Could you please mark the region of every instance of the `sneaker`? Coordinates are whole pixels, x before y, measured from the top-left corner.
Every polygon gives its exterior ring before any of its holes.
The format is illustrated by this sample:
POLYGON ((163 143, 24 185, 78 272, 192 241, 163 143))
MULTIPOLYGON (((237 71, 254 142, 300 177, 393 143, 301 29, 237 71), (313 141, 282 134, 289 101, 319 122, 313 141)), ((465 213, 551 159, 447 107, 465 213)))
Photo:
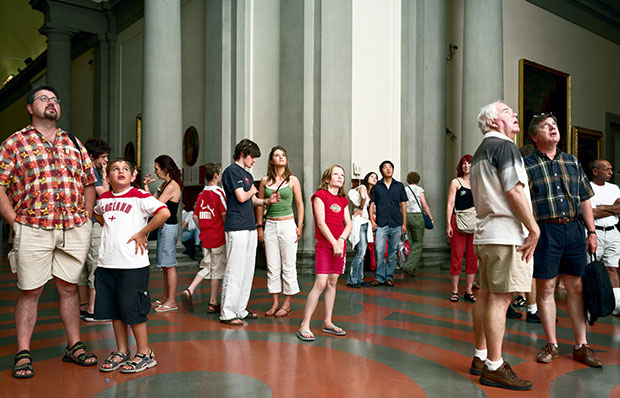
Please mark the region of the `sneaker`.
POLYGON ((469 373, 473 375, 481 375, 483 367, 485 366, 485 361, 475 356, 474 355, 470 368, 469 373))
POLYGON ((588 345, 584 344, 578 349, 573 348, 573 359, 577 361, 581 362, 588 366, 593 367, 602 367, 603 364, 601 360, 598 359, 596 354, 588 345))
POLYGON ((370 284, 366 282, 363 282, 359 285, 362 287, 371 287, 371 285, 370 284))
POLYGON ((484 385, 516 390, 528 390, 532 388, 532 384, 530 381, 519 378, 506 361, 495 371, 490 371, 486 365, 482 369, 480 380, 480 383, 484 385))
POLYGON ((523 314, 514 310, 513 310, 511 306, 509 306, 507 312, 506 317, 510 319, 521 319, 523 315, 523 314))
POLYGON ((361 288, 361 285, 356 283, 355 284, 351 283, 347 283, 346 286, 352 288, 361 288))
POLYGON ((527 299, 520 295, 519 295, 514 298, 512 305, 516 307, 520 307, 525 305, 527 301, 525 300, 527 299))
POLYGON ((110 319, 99 319, 94 317, 96 316, 92 313, 88 313, 87 311, 87 314, 84 319, 87 322, 99 322, 110 321, 110 319))
POLYGON ((526 317, 526 322, 529 323, 541 323, 540 316, 539 318, 538 312, 532 313, 528 311, 526 317))
POLYGON ((555 344, 547 343, 541 350, 537 355, 536 361, 540 363, 550 363, 554 359, 559 358, 559 348, 555 344))

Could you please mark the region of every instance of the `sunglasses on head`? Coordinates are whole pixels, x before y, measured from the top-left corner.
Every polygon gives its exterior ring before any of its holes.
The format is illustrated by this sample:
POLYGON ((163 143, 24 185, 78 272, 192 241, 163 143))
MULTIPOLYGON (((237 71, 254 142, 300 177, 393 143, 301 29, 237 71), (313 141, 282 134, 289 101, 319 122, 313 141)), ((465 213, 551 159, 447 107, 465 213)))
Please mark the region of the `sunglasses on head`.
POLYGON ((541 112, 543 113, 538 113, 533 116, 534 119, 545 119, 549 117, 553 117, 554 116, 552 112, 541 112))

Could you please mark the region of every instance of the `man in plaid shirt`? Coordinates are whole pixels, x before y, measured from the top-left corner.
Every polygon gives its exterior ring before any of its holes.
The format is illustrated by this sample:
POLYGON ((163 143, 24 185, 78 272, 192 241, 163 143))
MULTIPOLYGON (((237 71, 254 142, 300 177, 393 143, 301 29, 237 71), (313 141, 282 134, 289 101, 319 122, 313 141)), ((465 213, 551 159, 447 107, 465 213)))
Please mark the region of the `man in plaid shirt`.
POLYGON ((586 322, 584 313, 582 277, 587 261, 586 251, 592 253, 597 250, 597 240, 590 199, 593 195, 592 189, 578 161, 574 156, 560 151, 557 146, 560 138, 556 117, 549 113, 535 115, 529 126, 529 135, 538 150, 524 158, 531 193, 534 215, 538 223, 541 234, 534 255, 534 279, 536 277, 538 301, 541 322, 547 338, 547 343, 537 355, 537 362, 548 363, 559 356, 556 332, 556 306, 554 296, 557 277, 561 274, 568 294, 567 309, 573 326, 576 343, 573 350, 573 358, 589 366, 598 367, 603 366, 595 352, 587 345, 586 332, 586 322))
POLYGON ((38 302, 47 280, 54 279, 59 295, 59 312, 69 341, 62 361, 76 363, 83 366, 95 365, 98 361, 95 356, 86 352, 86 346, 80 341, 79 308, 77 285, 89 247, 92 225, 90 221, 95 199, 95 177, 89 156, 81 143, 75 137, 55 126, 61 115, 60 102, 53 87, 38 84, 30 93, 27 99, 27 109, 31 117, 32 124, 10 136, 0 147, 0 214, 13 229, 15 238, 13 250, 8 255, 12 271, 17 273, 17 286, 20 290, 15 311, 15 323, 17 334, 17 351, 13 373, 14 378, 31 378, 34 374, 30 349, 30 342, 37 318, 38 302))

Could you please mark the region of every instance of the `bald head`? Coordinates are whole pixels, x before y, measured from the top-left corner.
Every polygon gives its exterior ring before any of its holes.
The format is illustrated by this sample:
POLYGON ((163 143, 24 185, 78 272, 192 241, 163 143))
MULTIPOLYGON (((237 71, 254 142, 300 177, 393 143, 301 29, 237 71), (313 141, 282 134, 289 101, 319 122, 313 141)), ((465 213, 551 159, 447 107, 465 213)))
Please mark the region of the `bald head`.
POLYGON ((613 175, 613 168, 610 162, 606 160, 602 159, 598 159, 593 161, 592 166, 592 170, 593 176, 592 181, 598 185, 604 185, 604 183, 610 181, 613 175))

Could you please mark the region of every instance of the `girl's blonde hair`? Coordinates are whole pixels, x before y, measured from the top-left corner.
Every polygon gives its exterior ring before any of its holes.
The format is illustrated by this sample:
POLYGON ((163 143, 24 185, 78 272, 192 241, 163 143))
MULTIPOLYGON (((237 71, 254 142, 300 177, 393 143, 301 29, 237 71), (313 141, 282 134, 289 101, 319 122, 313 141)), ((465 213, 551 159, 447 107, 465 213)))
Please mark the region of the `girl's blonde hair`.
MULTIPOLYGON (((328 168, 324 171, 322 175, 320 184, 318 187, 319 190, 323 189, 328 191, 329 187, 329 182, 331 178, 333 171, 334 168, 340 168, 343 172, 344 175, 345 171, 343 167, 337 164, 334 164, 328 168)), ((346 194, 344 188, 344 183, 343 186, 339 187, 338 194, 338 196, 346 196, 346 194)))

